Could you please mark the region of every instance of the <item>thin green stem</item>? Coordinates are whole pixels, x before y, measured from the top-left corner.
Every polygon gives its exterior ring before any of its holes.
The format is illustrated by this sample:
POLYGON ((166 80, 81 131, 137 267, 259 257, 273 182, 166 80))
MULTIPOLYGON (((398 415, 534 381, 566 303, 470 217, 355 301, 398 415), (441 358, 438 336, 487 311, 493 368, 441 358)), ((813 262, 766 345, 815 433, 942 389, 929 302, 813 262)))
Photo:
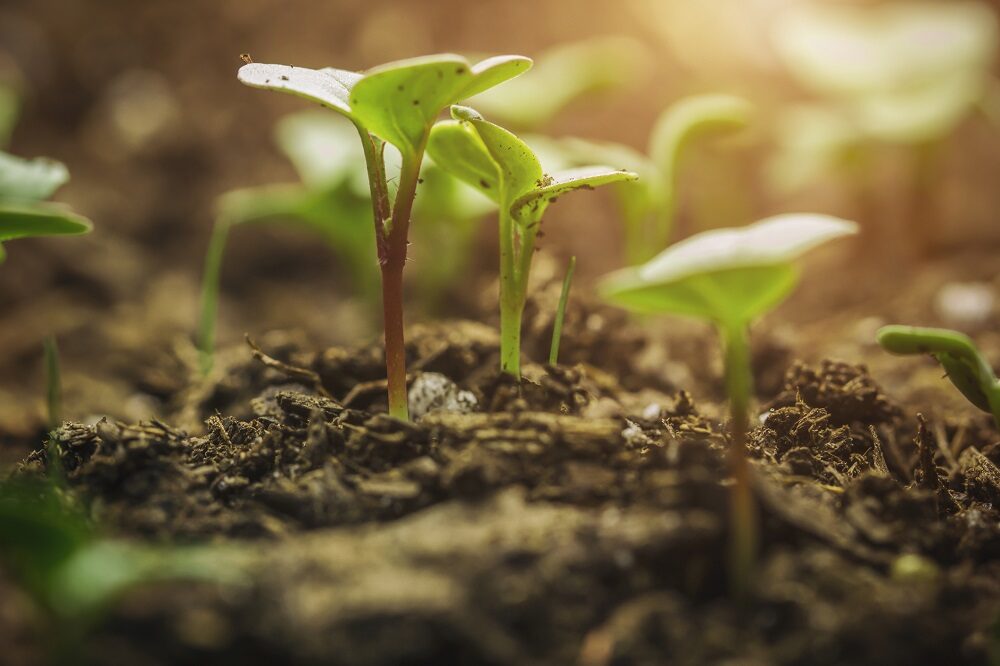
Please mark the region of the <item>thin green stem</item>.
POLYGON ((730 495, 730 528, 728 552, 728 564, 730 582, 735 599, 745 601, 752 590, 759 536, 757 515, 750 483, 750 473, 746 450, 749 425, 749 410, 752 391, 752 373, 747 325, 741 324, 723 324, 720 329, 725 349, 725 382, 730 401, 731 423, 731 444, 728 457, 732 484, 730 495))
POLYGON ((558 355, 561 339, 562 331, 571 285, 576 263, 576 256, 571 256, 564 279, 553 326, 553 330, 549 358, 549 365, 555 365, 558 361, 558 355))
POLYGON ((215 222, 206 255, 203 272, 201 298, 201 313, 198 337, 198 346, 200 358, 200 369, 203 376, 207 376, 213 366, 221 273, 221 269, 229 231, 231 225, 228 218, 220 216, 215 222))
POLYGON ((514 228, 515 223, 507 206, 501 206, 499 217, 500 279, 501 343, 501 370, 520 379, 520 360, 519 356, 521 320, 523 304, 519 297, 520 289, 515 250, 514 228))

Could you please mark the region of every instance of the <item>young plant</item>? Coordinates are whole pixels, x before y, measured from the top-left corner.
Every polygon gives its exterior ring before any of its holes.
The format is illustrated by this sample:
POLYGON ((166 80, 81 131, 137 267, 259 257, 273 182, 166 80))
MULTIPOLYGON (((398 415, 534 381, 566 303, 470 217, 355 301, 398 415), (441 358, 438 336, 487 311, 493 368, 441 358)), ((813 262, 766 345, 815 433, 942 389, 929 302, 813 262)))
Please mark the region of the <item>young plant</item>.
POLYGON ((455 120, 438 123, 431 133, 428 151, 437 164, 460 179, 474 186, 495 201, 499 207, 501 346, 501 370, 520 378, 520 344, 521 320, 527 296, 527 285, 538 232, 547 207, 561 195, 576 189, 590 189, 602 185, 636 179, 634 173, 598 166, 566 170, 547 175, 530 147, 509 131, 485 120, 475 111, 467 107, 454 106, 451 113, 455 120))
POLYGON ((730 578, 735 594, 743 597, 750 589, 758 540, 756 520, 745 450, 753 390, 748 329, 753 321, 775 307, 791 293, 800 276, 794 260, 808 250, 824 242, 857 232, 855 223, 823 215, 795 214, 770 217, 744 228, 706 231, 674 244, 642 266, 625 269, 607 276, 600 287, 604 299, 644 314, 672 313, 702 319, 712 323, 717 329, 724 350, 725 382, 730 404, 732 440, 729 457, 732 476, 729 558, 730 578))
POLYGON ((686 147, 700 137, 730 134, 749 125, 752 107, 748 101, 732 95, 710 94, 693 96, 679 100, 660 115, 650 135, 647 156, 625 145, 572 138, 560 142, 563 153, 571 163, 596 161, 626 168, 639 174, 639 180, 617 184, 614 189, 625 229, 625 256, 627 264, 636 265, 649 259, 655 250, 668 244, 673 228, 678 206, 677 192, 679 167, 686 147))
POLYGON ((925 354, 932 356, 940 363, 951 382, 971 403, 981 410, 993 415, 995 423, 1000 427, 1000 384, 991 366, 969 337, 961 333, 947 329, 890 325, 880 328, 876 335, 879 345, 889 352, 902 355, 925 354))
POLYGON ((400 419, 408 418, 402 300, 403 268, 407 258, 408 230, 425 150, 432 126, 444 108, 495 86, 527 70, 532 63, 529 59, 517 56, 500 56, 472 65, 462 56, 446 54, 416 58, 389 63, 361 73, 329 68, 317 70, 282 65, 250 63, 243 66, 238 75, 241 82, 253 87, 290 93, 318 103, 339 113, 353 123, 360 137, 367 167, 375 230, 375 243, 382 281, 383 320, 385 340, 389 414, 400 419), (386 141, 401 153, 401 166, 395 196, 390 198, 383 151, 386 141))
POLYGON ((69 175, 65 166, 57 161, 44 158, 26 160, 0 151, 0 264, 6 258, 3 242, 21 238, 57 235, 75 235, 89 232, 92 228, 90 221, 74 213, 66 206, 44 201, 69 179, 69 175))
POLYGON ((549 365, 555 365, 558 361, 558 355, 561 339, 562 331, 571 285, 576 263, 576 256, 570 257, 570 259, 563 282, 557 309, 554 321, 549 358, 549 365))

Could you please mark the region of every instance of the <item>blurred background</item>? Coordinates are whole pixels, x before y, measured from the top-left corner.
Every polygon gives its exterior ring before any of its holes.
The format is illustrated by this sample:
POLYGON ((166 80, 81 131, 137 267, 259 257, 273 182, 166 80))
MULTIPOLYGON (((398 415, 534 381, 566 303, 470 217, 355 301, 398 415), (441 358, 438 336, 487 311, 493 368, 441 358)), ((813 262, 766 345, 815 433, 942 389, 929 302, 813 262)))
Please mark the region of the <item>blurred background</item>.
MULTIPOLYGON (((566 1, 318 0, 5 0, 0 6, 0 82, 8 92, 9 152, 22 156, 46 155, 67 163, 73 179, 55 196, 95 221, 89 237, 17 241, 0 272, 0 444, 35 436, 43 422, 41 339, 56 334, 63 354, 67 419, 106 414, 132 420, 157 416, 191 378, 203 261, 222 194, 234 189, 308 180, 308 173, 276 132, 280 119, 308 108, 301 100, 245 88, 235 78, 244 53, 256 61, 359 70, 393 59, 444 51, 474 56, 515 52, 537 58, 514 109, 484 98, 480 108, 491 120, 532 136, 614 142, 644 155, 660 115, 678 100, 697 94, 724 93, 744 98, 754 109, 746 129, 688 145, 677 171, 673 240, 703 228, 741 225, 773 213, 810 210, 858 219, 866 230, 858 243, 812 263, 813 296, 790 303, 779 319, 839 332, 827 319, 909 313, 927 323, 951 321, 932 305, 943 284, 959 290, 947 302, 971 303, 966 327, 987 330, 996 322, 993 301, 1000 202, 1000 83, 996 81, 997 2, 824 2, 804 0, 676 0, 566 1), (909 311, 886 301, 905 291, 909 311)), ((377 335, 356 274, 332 239, 291 221, 232 230, 222 272, 218 343, 225 346, 278 329, 293 330, 312 346, 364 342, 377 335)), ((597 277, 627 261, 621 211, 612 191, 569 195, 548 213, 543 249, 557 272, 571 254, 577 256, 581 300, 597 277)), ((426 289, 415 284, 409 320, 461 316, 494 321, 495 223, 489 211, 474 208, 477 218, 451 253, 465 259, 452 274, 426 289)), ((453 233, 428 221, 429 236, 415 236, 410 279, 438 263, 453 233)), ((537 139, 539 152, 558 153, 566 146, 537 139)))

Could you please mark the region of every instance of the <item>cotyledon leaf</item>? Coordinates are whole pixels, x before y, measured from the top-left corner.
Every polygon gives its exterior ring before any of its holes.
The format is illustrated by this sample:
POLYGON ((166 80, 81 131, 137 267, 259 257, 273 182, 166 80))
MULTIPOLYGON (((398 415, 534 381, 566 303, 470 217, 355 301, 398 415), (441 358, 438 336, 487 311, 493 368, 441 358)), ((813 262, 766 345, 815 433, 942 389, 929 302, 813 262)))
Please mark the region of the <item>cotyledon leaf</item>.
POLYGON ((250 63, 241 67, 237 75, 239 81, 250 87, 289 93, 316 102, 353 119, 349 101, 350 90, 363 75, 350 71, 333 68, 313 69, 288 65, 256 63, 250 63))
POLYGON ((539 219, 546 207, 562 194, 579 189, 591 189, 608 184, 637 180, 638 174, 605 166, 587 166, 559 171, 543 179, 539 185, 516 200, 511 207, 517 212, 530 207, 534 219, 539 219))
POLYGON ((14 201, 25 202, 40 201, 49 197, 61 186, 69 180, 68 169, 60 162, 47 158, 25 159, 0 151, 0 201, 14 201))
MULTIPOLYGON (((83 217, 58 204, 0 204, 0 242, 29 237, 59 235, 75 235, 87 233, 93 228, 91 222, 83 217)), ((0 264, 5 259, 5 251, 0 244, 0 264)))

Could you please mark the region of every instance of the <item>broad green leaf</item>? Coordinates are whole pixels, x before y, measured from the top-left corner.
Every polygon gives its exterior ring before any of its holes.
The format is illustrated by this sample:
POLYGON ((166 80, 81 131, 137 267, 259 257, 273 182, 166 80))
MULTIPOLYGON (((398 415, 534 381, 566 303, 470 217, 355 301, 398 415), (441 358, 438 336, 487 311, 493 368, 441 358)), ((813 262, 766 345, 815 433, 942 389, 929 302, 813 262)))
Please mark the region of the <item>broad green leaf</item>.
POLYGON ((543 178, 540 185, 519 198, 512 204, 512 210, 519 211, 527 208, 531 209, 531 219, 539 219, 547 206, 563 194, 580 189, 593 189, 597 187, 610 184, 634 181, 639 177, 634 173, 603 166, 589 166, 564 170, 543 178))
POLYGON ((2 203, 0 207, 0 241, 5 241, 28 237, 58 235, 75 235, 87 233, 93 229, 89 220, 72 212, 66 207, 56 204, 10 204, 2 203))
POLYGON ((498 166, 483 143, 478 133, 470 123, 452 120, 437 123, 432 129, 427 147, 427 153, 435 163, 463 182, 475 188, 494 201, 498 201, 500 196, 500 176, 498 166))
POLYGON ((70 179, 68 171, 62 163, 46 158, 23 159, 0 151, 0 202, 14 201, 27 202, 45 200, 70 179))
POLYGON ((668 179, 675 173, 677 163, 684 145, 701 134, 732 131, 744 128, 749 122, 753 106, 744 99, 732 95, 712 94, 693 96, 679 100, 661 114, 651 133, 649 149, 651 159, 668 179))
POLYGON ((480 118, 467 121, 474 127, 487 151, 499 170, 502 186, 508 201, 512 201, 527 192, 542 185, 544 181, 544 174, 541 164, 529 146, 510 131, 480 118))
POLYGON ((785 298, 797 282, 797 273, 793 261, 806 251, 829 240, 856 233, 857 224, 829 216, 810 214, 791 214, 768 218, 744 228, 715 230, 701 233, 673 245, 644 265, 613 273, 602 284, 602 293, 611 301, 645 312, 670 312, 704 318, 733 325, 741 325, 764 313, 785 298))
POLYGON ((276 64, 250 63, 241 67, 238 73, 238 80, 248 86, 261 89, 285 92, 319 103, 348 117, 352 117, 349 101, 350 90, 362 76, 354 72, 332 68, 317 69, 276 64))
POLYGON ((445 54, 409 59, 386 64, 367 71, 351 90, 350 107, 355 115, 368 130, 395 146, 404 154, 420 150, 432 124, 444 108, 526 71, 532 62, 528 59, 515 56, 503 56, 486 60, 474 66, 460 55, 445 54))
POLYGON ((546 122, 568 105, 586 95, 607 89, 627 85, 644 66, 645 47, 633 38, 612 36, 556 46, 540 54, 531 72, 505 86, 502 90, 490 91, 475 97, 471 104, 506 123, 525 128, 534 128, 546 122))

